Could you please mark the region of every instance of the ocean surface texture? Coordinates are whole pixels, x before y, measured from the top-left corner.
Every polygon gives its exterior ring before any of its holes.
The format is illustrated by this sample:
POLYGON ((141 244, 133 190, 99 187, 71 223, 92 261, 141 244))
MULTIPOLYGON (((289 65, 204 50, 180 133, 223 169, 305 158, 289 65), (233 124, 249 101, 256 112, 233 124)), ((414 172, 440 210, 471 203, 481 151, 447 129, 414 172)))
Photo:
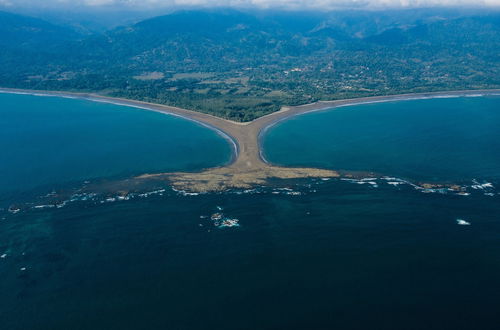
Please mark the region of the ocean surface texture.
POLYGON ((196 170, 221 165, 231 160, 231 146, 226 140, 213 131, 181 118, 129 107, 74 99, 25 95, 5 94, 0 93, 0 149, 2 153, 2 160, 0 164, 0 201, 13 198, 36 189, 45 190, 59 187, 65 184, 79 182, 89 179, 123 177, 151 172, 183 170, 196 170))
POLYGON ((277 163, 315 165, 382 172, 374 177, 351 179, 319 179, 289 181, 267 187, 213 194, 191 194, 166 187, 146 187, 141 191, 76 194, 54 204, 44 204, 42 196, 84 180, 124 177, 144 171, 200 168, 222 164, 230 159, 230 144, 215 133, 185 120, 141 110, 77 100, 0 94, 1 189, 40 192, 21 207, 0 210, 0 329, 399 329, 498 329, 500 304, 500 196, 496 188, 500 174, 499 149, 500 108, 497 98, 461 98, 396 102, 350 107, 298 117, 270 129, 264 140, 267 158, 277 163), (410 180, 422 178, 462 181, 461 191, 444 188, 420 188, 410 180), (224 226, 227 218, 238 225, 224 226), (66 170, 66 161, 74 167, 66 170))
POLYGON ((441 98, 375 103, 343 107, 328 111, 308 113, 277 124, 268 131, 263 140, 264 156, 268 161, 282 165, 305 166, 313 166, 351 171, 372 171, 387 175, 400 176, 416 180, 445 181, 453 181, 500 178, 500 96, 481 97, 441 98))

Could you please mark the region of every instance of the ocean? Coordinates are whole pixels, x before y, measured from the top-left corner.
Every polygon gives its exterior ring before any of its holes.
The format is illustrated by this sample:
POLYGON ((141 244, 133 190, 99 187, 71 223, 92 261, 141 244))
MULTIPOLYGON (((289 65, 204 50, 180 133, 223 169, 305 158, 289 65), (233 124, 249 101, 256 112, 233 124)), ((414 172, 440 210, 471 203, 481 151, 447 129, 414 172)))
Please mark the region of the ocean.
POLYGON ((0 187, 0 205, 26 197, 30 198, 38 193, 49 191, 86 180, 102 178, 126 178, 133 175, 163 171, 192 171, 227 164, 231 159, 232 148, 222 136, 193 122, 177 117, 135 108, 76 99, 0 93, 0 148, 3 160, 0 164, 0 187))
MULTIPOLYGON (((268 159, 286 165, 301 161, 308 165, 334 166, 331 145, 336 142, 335 150, 347 150, 342 141, 361 148, 368 141, 376 156, 390 150, 396 154, 382 167, 365 154, 367 168, 343 161, 345 170, 376 171, 381 173, 372 178, 295 180, 253 189, 191 195, 164 187, 149 187, 126 196, 90 194, 74 196, 65 203, 44 207, 36 197, 18 212, 0 211, 0 317, 2 329, 380 329, 496 329, 499 321, 500 297, 500 196, 496 188, 498 176, 495 154, 486 159, 488 171, 474 162, 430 164, 413 179, 412 172, 391 163, 409 164, 412 153, 403 147, 409 145, 420 155, 430 145, 426 136, 412 138, 403 129, 386 136, 387 130, 377 128, 361 130, 355 127, 371 122, 392 127, 391 115, 377 112, 423 107, 419 113, 408 112, 402 119, 420 123, 414 127, 421 134, 435 134, 436 117, 446 118, 431 106, 437 104, 443 109, 443 100, 437 99, 349 107, 296 117, 269 130, 263 141, 268 159), (323 161, 314 151, 305 147, 327 120, 335 127, 338 113, 339 120, 353 115, 339 126, 353 125, 351 139, 340 140, 339 128, 322 134, 331 142, 322 144, 327 156, 323 161), (279 146, 289 150, 302 143, 302 154, 279 158, 276 144, 284 129, 295 135, 300 125, 304 137, 279 146), (413 185, 413 180, 421 179, 458 180, 464 189, 460 193, 445 188, 423 189, 413 185), (239 220, 238 227, 220 228, 210 217, 218 213, 239 220), (449 175, 438 169, 449 165, 449 175)), ((118 109, 112 105, 78 100, 9 95, 12 104, 22 105, 27 112, 35 103, 42 114, 49 108, 44 102, 65 104, 52 121, 65 120, 62 109, 67 107, 89 127, 100 122, 97 112, 102 111, 108 119, 101 137, 120 134, 127 145, 135 145, 134 152, 166 151, 190 137, 200 154, 188 153, 197 161, 182 160, 183 149, 169 160, 155 164, 156 154, 148 158, 151 162, 129 167, 121 161, 112 164, 96 162, 94 172, 74 172, 53 184, 63 188, 80 180, 104 179, 110 173, 113 178, 133 174, 142 170, 167 170, 195 163, 199 168, 228 162, 231 150, 229 144, 208 129, 180 119, 135 109, 118 109), (142 134, 125 134, 122 127, 142 121, 144 115, 145 125, 152 125, 159 131, 135 128, 142 134), (220 154, 213 157, 201 149, 214 148, 219 142, 220 154), (177 125, 184 125, 193 131, 186 135, 177 125), (91 117, 86 107, 96 107, 91 117)), ((475 148, 462 149, 469 157, 481 155, 481 149, 500 142, 491 130, 478 132, 478 126, 471 127, 470 115, 460 128, 458 115, 448 121, 451 129, 460 130, 459 140, 476 139, 475 148)), ((465 102, 480 115, 490 98, 444 99, 461 110, 465 102)), ((19 164, 3 157, 2 181, 19 164)), ((29 190, 45 194, 49 178, 32 183, 29 190)), ((73 143, 100 143, 98 136, 89 142, 87 133, 74 138, 73 143)), ((493 108, 486 108, 491 126, 500 124, 493 108)), ((11 130, 15 136, 30 134, 29 126, 21 131, 11 130)), ((90 158, 103 146, 94 146, 84 156, 90 158)), ((440 147, 436 145, 428 159, 436 159, 440 147)), ((15 115, 4 107, 6 95, 0 95, 3 112, 15 115)), ((444 123, 440 121, 443 135, 452 138, 444 123)), ((28 149, 24 154, 25 160, 34 157, 28 149)), ((7 141, 4 134, 0 142, 4 149, 7 141)))
POLYGON ((500 179, 500 131, 498 127, 500 120, 500 96, 488 96, 484 97, 455 97, 386 102, 340 107, 334 110, 314 112, 295 117, 277 124, 268 131, 263 140, 264 158, 273 163, 291 166, 312 166, 350 171, 371 171, 381 174, 402 177, 414 180, 437 182, 449 181, 453 182, 476 179, 500 179))

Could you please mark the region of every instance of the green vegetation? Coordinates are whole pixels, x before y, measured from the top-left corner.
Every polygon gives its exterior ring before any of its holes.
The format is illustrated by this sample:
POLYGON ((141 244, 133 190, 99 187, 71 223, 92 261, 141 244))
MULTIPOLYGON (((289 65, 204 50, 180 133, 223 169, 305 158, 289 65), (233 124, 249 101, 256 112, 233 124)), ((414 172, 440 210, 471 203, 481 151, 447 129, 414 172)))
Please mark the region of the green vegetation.
POLYGON ((0 87, 99 92, 103 94, 171 105, 208 113, 238 121, 247 121, 277 110, 282 106, 303 104, 315 101, 376 95, 462 89, 500 88, 500 13, 461 13, 446 11, 421 10, 417 12, 396 11, 391 13, 367 12, 352 12, 302 15, 294 14, 259 13, 251 14, 232 11, 210 11, 180 12, 147 20, 134 25, 94 35, 79 35, 72 31, 33 19, 7 14, 0 15, 0 87))

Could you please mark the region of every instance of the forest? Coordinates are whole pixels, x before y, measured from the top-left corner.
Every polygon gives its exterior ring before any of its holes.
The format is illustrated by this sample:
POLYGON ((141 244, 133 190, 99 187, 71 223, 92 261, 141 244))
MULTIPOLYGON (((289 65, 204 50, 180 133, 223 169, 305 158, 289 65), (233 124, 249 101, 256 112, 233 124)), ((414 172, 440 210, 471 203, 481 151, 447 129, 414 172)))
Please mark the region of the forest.
POLYGON ((304 13, 219 10, 182 11, 101 32, 83 33, 74 29, 33 18, 0 11, 0 87, 89 92, 171 105, 207 113, 237 121, 250 121, 265 114, 279 110, 282 106, 304 104, 316 101, 403 93, 471 89, 500 88, 500 12, 460 12, 451 10, 425 9, 409 11, 304 13))

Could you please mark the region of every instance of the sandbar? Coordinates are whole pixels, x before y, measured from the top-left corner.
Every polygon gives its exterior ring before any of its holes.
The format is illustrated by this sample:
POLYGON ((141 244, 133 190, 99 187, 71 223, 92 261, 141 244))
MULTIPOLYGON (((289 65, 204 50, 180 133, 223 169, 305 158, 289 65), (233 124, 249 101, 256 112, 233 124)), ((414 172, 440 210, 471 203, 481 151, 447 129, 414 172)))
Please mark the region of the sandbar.
POLYGON ((258 118, 250 122, 236 122, 211 115, 181 108, 120 98, 109 97, 91 93, 78 93, 68 92, 24 90, 20 89, 0 88, 0 92, 76 98, 127 106, 183 117, 215 130, 231 142, 234 148, 234 155, 230 163, 221 167, 207 169, 199 172, 183 172, 144 174, 134 179, 138 180, 155 178, 168 180, 176 189, 197 192, 220 191, 233 188, 247 188, 264 184, 269 178, 288 179, 315 177, 340 177, 340 172, 326 169, 282 167, 271 164, 264 159, 260 141, 265 131, 277 123, 291 117, 315 111, 321 111, 346 106, 370 103, 420 99, 471 96, 500 95, 500 89, 469 90, 404 94, 384 96, 378 96, 328 101, 321 101, 310 104, 298 106, 285 106, 279 111, 258 118))

